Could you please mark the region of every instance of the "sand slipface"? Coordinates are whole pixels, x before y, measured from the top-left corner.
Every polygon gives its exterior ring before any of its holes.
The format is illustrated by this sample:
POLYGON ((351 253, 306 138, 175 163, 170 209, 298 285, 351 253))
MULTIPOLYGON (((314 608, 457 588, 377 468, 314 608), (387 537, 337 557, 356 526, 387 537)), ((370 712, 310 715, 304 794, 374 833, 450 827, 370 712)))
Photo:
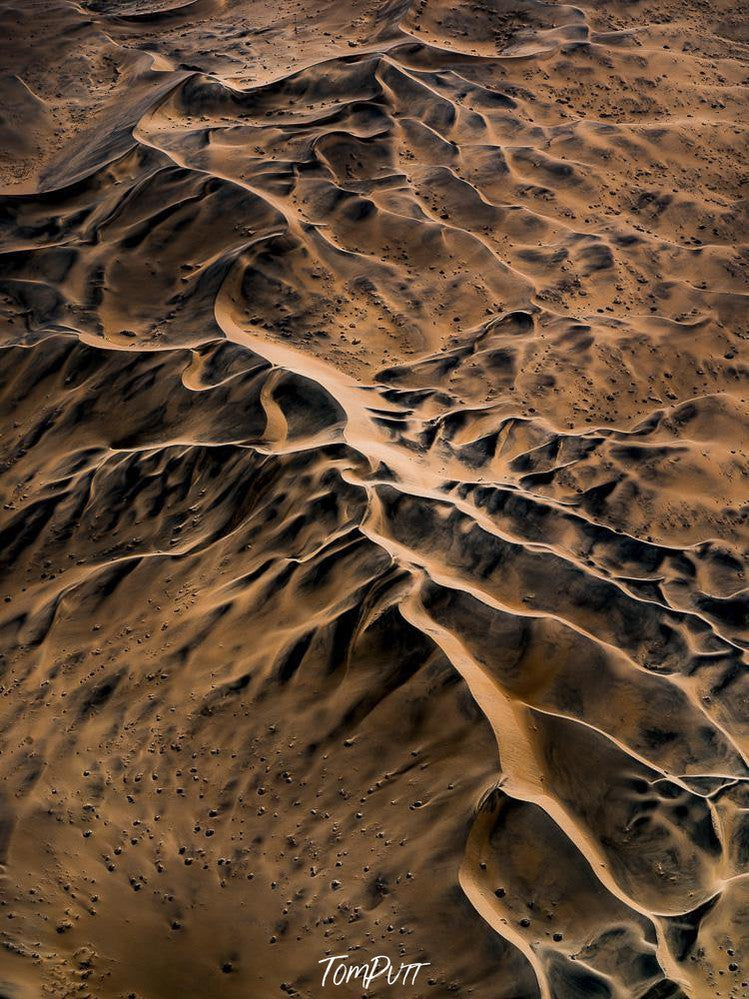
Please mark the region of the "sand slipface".
POLYGON ((0 996, 5 997, 174 997, 469 996, 475 999, 701 999, 745 996, 749 987, 749 771, 747 767, 747 302, 749 18, 737 0, 555 3, 532 0, 352 0, 348 3, 229 0, 17 0, 0 4, 0 257, 2 461, 0 628, 0 996), (415 979, 332 982, 341 964, 424 965, 415 979))

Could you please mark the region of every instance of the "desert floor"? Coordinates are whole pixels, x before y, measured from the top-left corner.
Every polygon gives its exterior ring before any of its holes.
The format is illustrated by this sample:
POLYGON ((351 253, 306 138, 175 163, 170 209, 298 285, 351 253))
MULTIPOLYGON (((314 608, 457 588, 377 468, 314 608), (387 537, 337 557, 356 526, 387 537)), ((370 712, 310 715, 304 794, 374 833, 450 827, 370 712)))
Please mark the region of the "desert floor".
POLYGON ((749 622, 747 593, 749 392, 749 15, 740 0, 542 2, 538 0, 3 0, 0 4, 0 377, 2 497, 0 501, 0 995, 5 999, 259 999, 362 995, 361 986, 322 990, 320 960, 334 954, 431 963, 412 989, 375 983, 368 995, 486 999, 737 999, 749 990, 749 622))

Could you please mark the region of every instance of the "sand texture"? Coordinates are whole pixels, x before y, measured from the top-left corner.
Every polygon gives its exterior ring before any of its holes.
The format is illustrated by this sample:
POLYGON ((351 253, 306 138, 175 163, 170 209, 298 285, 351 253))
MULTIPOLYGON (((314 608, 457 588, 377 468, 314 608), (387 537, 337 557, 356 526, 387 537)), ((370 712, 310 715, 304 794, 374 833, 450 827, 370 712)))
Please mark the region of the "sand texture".
POLYGON ((319 960, 336 954, 430 963, 412 989, 375 982, 367 995, 484 999, 709 999, 749 995, 748 367, 749 351, 749 13, 743 0, 588 0, 577 5, 531 0, 6 0, 0 3, 0 467, 0 998, 5 999, 322 999, 329 994, 361 999, 361 986, 322 990, 319 960))

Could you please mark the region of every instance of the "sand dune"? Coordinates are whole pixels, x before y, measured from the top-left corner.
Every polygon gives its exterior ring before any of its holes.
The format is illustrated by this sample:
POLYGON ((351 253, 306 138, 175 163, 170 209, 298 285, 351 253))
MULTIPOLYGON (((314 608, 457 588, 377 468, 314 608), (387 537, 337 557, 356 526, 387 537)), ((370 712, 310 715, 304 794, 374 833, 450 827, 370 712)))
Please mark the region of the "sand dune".
MULTIPOLYGON (((409 995, 515 999, 739 997, 749 989, 749 821, 747 281, 749 21, 737 0, 697 3, 396 0, 191 0, 0 3, 0 240, 2 460, 0 702, 1 997, 321 997, 321 959, 335 954, 430 963, 409 995)), ((397 994, 379 979, 367 995, 397 994)))

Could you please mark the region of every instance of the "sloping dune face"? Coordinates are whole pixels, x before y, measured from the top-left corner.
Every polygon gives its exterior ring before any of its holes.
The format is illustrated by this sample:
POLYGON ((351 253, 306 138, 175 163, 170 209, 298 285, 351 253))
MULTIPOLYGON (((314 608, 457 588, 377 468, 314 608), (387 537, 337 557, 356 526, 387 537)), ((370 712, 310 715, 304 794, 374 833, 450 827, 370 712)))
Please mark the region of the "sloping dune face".
MULTIPOLYGON (((191 0, 3 2, 0 240, 2 463, 0 650, 0 993, 4 997, 320 997, 325 956, 429 963, 413 988, 375 980, 366 994, 517 999, 741 997, 749 986, 749 812, 747 642, 747 300, 749 20, 739 0, 555 3, 538 0, 191 0)), ((336 992, 361 997, 361 981, 336 992)))

